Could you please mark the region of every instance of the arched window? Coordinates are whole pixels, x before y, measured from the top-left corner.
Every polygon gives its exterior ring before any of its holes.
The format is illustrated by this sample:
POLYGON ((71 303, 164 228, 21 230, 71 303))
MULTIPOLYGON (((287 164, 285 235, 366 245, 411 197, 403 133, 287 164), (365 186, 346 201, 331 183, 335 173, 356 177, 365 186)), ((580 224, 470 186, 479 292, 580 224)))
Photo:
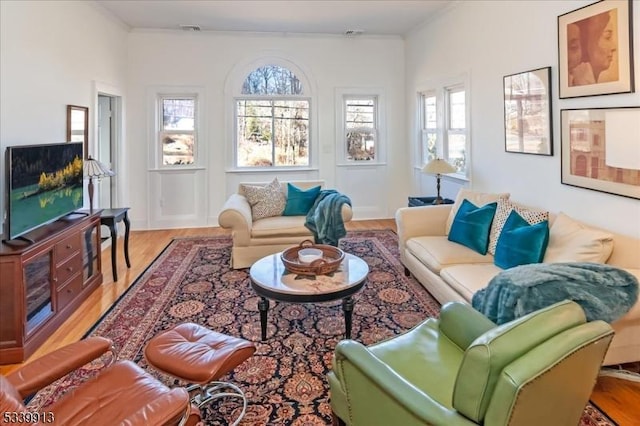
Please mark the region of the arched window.
POLYGON ((235 137, 236 149, 235 162, 236 167, 309 167, 310 140, 309 136, 310 122, 310 99, 304 96, 304 88, 299 78, 289 69, 276 65, 263 65, 250 72, 242 84, 241 95, 235 98, 235 137))

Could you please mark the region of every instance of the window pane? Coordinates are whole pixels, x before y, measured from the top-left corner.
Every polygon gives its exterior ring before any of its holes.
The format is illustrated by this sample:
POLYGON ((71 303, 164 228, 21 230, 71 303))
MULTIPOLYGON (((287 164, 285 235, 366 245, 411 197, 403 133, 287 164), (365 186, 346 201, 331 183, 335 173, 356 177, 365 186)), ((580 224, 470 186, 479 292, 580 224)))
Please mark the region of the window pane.
POLYGON ((450 122, 450 128, 457 129, 465 129, 465 91, 453 91, 449 92, 450 122))
POLYGON ((346 123, 346 128, 349 129, 361 127, 375 128, 375 101, 372 99, 348 99, 345 101, 346 123))
POLYGON ((422 155, 423 163, 426 163, 431 160, 437 158, 437 134, 434 132, 424 132, 422 140, 422 155))
POLYGON ((425 122, 424 125, 426 129, 436 129, 437 127, 436 96, 425 96, 424 99, 424 112, 425 116, 424 118, 425 122))
POLYGON ((309 102, 305 100, 239 100, 236 107, 237 123, 237 158, 236 162, 238 167, 293 166, 304 166, 309 165, 309 102))
POLYGON ((275 166, 304 166, 309 164, 308 145, 308 138, 309 110, 307 101, 274 101, 274 123, 275 145, 275 166))
POLYGON ((375 129, 363 127, 348 130, 346 134, 347 148, 347 160, 354 161, 368 161, 375 160, 375 149, 376 133, 375 129))
POLYGON ((451 164, 460 172, 466 172, 466 138, 464 134, 449 134, 448 141, 448 159, 451 164))
POLYGON ((301 83, 293 72, 286 68, 275 65, 266 65, 255 70, 249 74, 243 84, 242 90, 242 94, 280 95, 302 94, 303 92, 301 83))
POLYGON ((194 131, 194 123, 195 99, 162 99, 163 123, 162 130, 183 130, 194 131))
POLYGON ((163 164, 167 165, 190 164, 194 164, 194 137, 193 133, 189 134, 173 133, 161 133, 163 164))

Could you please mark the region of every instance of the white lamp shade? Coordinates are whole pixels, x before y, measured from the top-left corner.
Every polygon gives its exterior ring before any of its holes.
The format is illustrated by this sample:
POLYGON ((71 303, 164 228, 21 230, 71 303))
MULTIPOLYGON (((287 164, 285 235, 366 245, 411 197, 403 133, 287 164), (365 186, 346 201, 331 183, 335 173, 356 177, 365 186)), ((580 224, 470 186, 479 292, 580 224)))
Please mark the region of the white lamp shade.
POLYGON ((92 178, 99 178, 109 176, 114 176, 115 174, 110 168, 110 167, 99 161, 90 157, 84 160, 83 165, 83 172, 85 177, 92 178))
POLYGON ((433 174, 446 174, 453 173, 457 171, 451 164, 446 161, 442 159, 436 158, 427 163, 422 169, 422 173, 433 174))

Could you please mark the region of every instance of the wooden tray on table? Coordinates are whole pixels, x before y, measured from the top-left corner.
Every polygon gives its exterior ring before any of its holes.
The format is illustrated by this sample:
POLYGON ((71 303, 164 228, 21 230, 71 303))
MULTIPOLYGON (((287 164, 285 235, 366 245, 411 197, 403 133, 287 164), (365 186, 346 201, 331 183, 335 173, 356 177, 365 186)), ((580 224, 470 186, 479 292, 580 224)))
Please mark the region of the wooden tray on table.
POLYGON ((340 249, 336 247, 328 245, 316 244, 309 240, 305 240, 298 245, 285 250, 281 254, 281 259, 286 269, 290 272, 303 275, 325 275, 336 271, 344 259, 344 252, 340 249), (323 251, 323 257, 310 263, 301 263, 298 257, 298 252, 306 248, 314 248, 323 251))

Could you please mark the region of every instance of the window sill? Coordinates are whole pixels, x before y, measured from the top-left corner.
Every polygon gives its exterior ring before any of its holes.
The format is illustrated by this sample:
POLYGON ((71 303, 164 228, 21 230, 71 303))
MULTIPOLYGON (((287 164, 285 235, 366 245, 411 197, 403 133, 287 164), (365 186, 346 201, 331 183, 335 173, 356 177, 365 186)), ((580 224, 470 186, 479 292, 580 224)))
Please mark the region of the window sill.
POLYGON ((370 167, 385 166, 388 164, 385 162, 372 162, 362 161, 359 161, 355 162, 350 162, 346 163, 344 162, 336 164, 337 167, 370 167))
POLYGON ((256 167, 254 168, 234 168, 226 169, 225 172, 228 173, 246 174, 251 173, 289 173, 318 171, 319 169, 315 167, 299 167, 295 168, 285 167, 268 167, 264 168, 260 167, 256 167))
POLYGON ((201 166, 186 166, 182 167, 172 167, 152 168, 148 169, 148 172, 157 172, 162 173, 167 172, 171 173, 174 172, 197 171, 206 170, 206 168, 201 166))

